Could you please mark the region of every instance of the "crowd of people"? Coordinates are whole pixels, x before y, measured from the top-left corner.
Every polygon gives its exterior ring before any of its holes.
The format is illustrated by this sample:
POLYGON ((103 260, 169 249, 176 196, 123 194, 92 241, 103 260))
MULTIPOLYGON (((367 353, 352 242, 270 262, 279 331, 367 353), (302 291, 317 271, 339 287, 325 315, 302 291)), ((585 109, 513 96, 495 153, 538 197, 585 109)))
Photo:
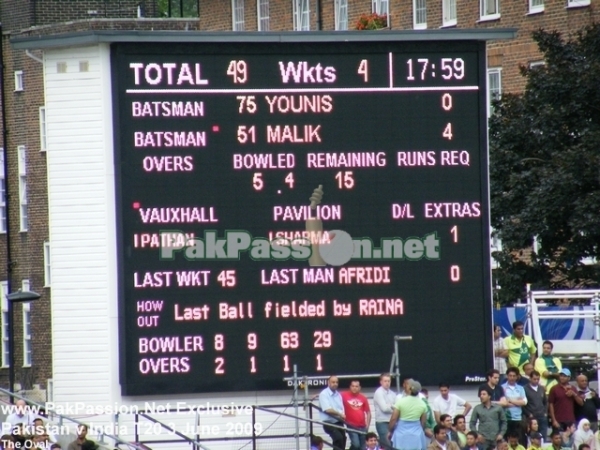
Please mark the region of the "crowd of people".
MULTIPOLYGON (((359 380, 352 380, 348 391, 340 393, 338 376, 329 376, 328 385, 319 395, 319 400, 324 431, 331 437, 334 450, 345 450, 348 435, 351 450, 379 449, 418 450, 585 450, 600 450, 600 434, 598 430, 598 413, 600 402, 597 392, 589 388, 587 375, 579 373, 575 378, 575 385, 571 383, 572 373, 552 354, 553 344, 546 340, 538 357, 535 342, 524 333, 524 324, 519 321, 513 323, 513 333, 502 339, 500 327, 494 327, 494 368, 487 373, 487 381, 478 387, 479 404, 473 406, 450 391, 450 385, 439 383, 439 395, 430 402, 428 391, 412 378, 403 378, 403 392, 397 394, 390 389, 392 376, 384 372, 380 377, 380 385, 373 396, 375 429, 377 433, 367 433, 371 426, 372 416, 368 400, 360 391, 359 380)), ((312 443, 313 450, 321 449, 324 443, 316 436, 312 443)))

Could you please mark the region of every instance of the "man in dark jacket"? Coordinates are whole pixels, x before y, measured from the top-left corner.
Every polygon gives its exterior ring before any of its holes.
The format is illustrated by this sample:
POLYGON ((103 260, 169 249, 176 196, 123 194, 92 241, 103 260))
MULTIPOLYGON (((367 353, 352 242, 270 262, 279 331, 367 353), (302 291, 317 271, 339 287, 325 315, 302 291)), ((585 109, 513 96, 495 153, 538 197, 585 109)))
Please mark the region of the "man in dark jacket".
POLYGON ((539 431, 545 439, 548 435, 548 422, 547 418, 548 400, 544 387, 540 383, 540 373, 536 371, 532 371, 530 377, 530 381, 524 388, 527 400, 527 404, 523 408, 523 412, 526 419, 533 419, 537 420, 539 427, 539 431))

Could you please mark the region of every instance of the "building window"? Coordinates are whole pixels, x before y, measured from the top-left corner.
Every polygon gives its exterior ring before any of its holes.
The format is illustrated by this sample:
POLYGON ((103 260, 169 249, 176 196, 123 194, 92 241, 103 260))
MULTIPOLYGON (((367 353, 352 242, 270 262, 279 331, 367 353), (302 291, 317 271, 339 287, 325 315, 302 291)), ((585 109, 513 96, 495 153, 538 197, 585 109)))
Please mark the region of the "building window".
POLYGON ((427 17, 426 0, 413 0, 413 23, 414 29, 427 29, 427 17))
POLYGON ((44 287, 51 287, 51 250, 49 242, 44 242, 43 246, 44 264, 44 287))
POLYGON ((28 231, 28 215, 27 192, 26 162, 26 146, 18 146, 18 162, 19 184, 20 219, 20 231, 24 232, 28 231))
POLYGON ((532 69, 536 67, 541 67, 545 66, 546 62, 543 60, 539 61, 533 61, 529 63, 529 68, 532 69))
POLYGON ((6 233, 7 221, 6 195, 6 186, 4 166, 4 160, 5 154, 4 149, 0 149, 0 233, 6 233))
POLYGON ((372 12, 381 15, 385 15, 389 16, 389 0, 372 0, 372 12))
POLYGON ((192 17, 199 17, 198 6, 198 0, 164 0, 158 2, 158 13, 159 17, 173 17, 177 18, 192 17))
POLYGON ((46 113, 45 106, 39 108, 39 113, 40 135, 40 151, 46 151, 47 146, 46 133, 46 113))
POLYGON ((457 25, 457 17, 456 4, 456 0, 442 0, 443 26, 453 26, 457 25))
POLYGON ((2 367, 9 367, 10 358, 9 337, 9 323, 10 319, 9 314, 8 301, 7 297, 8 293, 8 281, 0 281, 1 289, 1 307, 0 324, 2 340, 2 350, 1 363, 2 367))
MULTIPOLYGON (((31 302, 26 302, 22 304, 23 332, 23 367, 30 367, 32 363, 32 353, 31 330, 31 302)), ((22 291, 30 291, 30 284, 29 280, 22 280, 22 291)))
POLYGON ((488 117, 490 117, 493 112, 492 101, 498 99, 501 95, 501 68, 494 68, 492 69, 488 69, 488 117))
POLYGON ((232 14, 233 28, 232 26, 233 31, 244 31, 245 27, 244 14, 244 0, 232 0, 232 14))
POLYGON ((499 4, 499 0, 480 0, 480 12, 481 20, 489 20, 496 19, 500 17, 499 4))
POLYGON ((310 31, 310 0, 293 0, 294 31, 310 31))
POLYGON ((258 27, 258 31, 270 31, 270 23, 269 0, 257 0, 257 11, 258 27))
POLYGON ((590 0, 568 0, 568 2, 567 6, 570 7, 578 7, 589 6, 590 4, 590 0))
POLYGON ((535 13, 544 11, 544 0, 529 0, 529 12, 531 13, 535 13))
POLYGON ((14 72, 15 86, 15 91, 22 91, 24 90, 23 71, 19 70, 14 72))
POLYGON ((335 0, 335 30, 348 30, 348 0, 335 0))

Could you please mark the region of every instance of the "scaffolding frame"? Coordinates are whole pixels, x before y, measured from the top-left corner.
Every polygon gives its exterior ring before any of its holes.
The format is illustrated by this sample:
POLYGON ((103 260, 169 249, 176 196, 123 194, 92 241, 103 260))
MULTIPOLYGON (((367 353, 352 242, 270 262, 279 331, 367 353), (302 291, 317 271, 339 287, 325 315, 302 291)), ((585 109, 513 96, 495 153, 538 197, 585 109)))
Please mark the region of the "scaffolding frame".
POLYGON ((540 324, 540 320, 549 319, 563 319, 567 320, 582 319, 592 319, 594 326, 594 340, 552 340, 553 346, 553 353, 562 359, 574 359, 594 365, 597 373, 598 378, 600 382, 600 290, 589 289, 577 290, 533 291, 527 284, 527 318, 528 326, 539 351, 542 347, 543 342, 548 339, 544 338, 540 324), (542 311, 539 307, 548 306, 545 301, 563 299, 590 300, 590 309, 575 309, 552 311, 542 311))

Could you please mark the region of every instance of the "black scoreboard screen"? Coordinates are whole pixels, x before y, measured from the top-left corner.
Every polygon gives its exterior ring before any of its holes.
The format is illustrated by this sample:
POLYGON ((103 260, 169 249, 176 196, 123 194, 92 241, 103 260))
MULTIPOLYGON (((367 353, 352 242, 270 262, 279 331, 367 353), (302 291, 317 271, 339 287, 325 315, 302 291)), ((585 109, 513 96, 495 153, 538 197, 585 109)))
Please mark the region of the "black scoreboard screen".
POLYGON ((470 41, 410 41, 310 42, 299 38, 293 42, 237 42, 113 44, 112 59, 119 271, 120 377, 123 395, 285 389, 296 365, 299 376, 360 375, 390 371, 395 336, 412 336, 412 340, 399 343, 399 369, 426 384, 479 382, 491 363, 491 300, 486 123, 485 42, 470 41))

